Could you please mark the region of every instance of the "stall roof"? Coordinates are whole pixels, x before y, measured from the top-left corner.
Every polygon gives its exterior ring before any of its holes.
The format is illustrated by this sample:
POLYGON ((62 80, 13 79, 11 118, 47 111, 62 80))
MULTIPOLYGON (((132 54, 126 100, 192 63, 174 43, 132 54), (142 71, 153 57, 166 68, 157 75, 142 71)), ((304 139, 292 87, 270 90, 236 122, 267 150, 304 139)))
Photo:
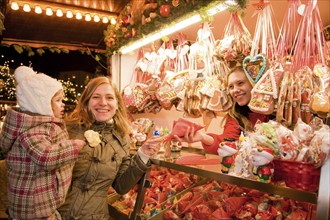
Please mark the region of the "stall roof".
MULTIPOLYGON (((61 47, 73 50, 77 50, 88 47, 97 50, 105 50, 104 37, 103 33, 106 29, 108 25, 101 22, 96 23, 92 21, 88 22, 83 20, 67 19, 64 15, 63 17, 40 15, 33 12, 28 13, 21 10, 17 11, 10 9, 10 4, 13 0, 7 0, 8 3, 4 21, 5 29, 2 36, 2 44, 13 44, 28 45, 32 47, 40 47, 44 46, 51 47, 61 47)), ((78 10, 84 9, 96 12, 117 16, 131 0, 37 0, 16 0, 20 2, 30 2, 35 4, 39 3, 48 4, 53 4, 57 5, 61 8, 72 8, 78 10)), ((213 33, 216 39, 222 38, 226 23, 229 19, 229 12, 224 12, 216 15, 213 24, 213 33)), ((280 27, 286 11, 287 3, 282 0, 273 0, 271 1, 275 14, 275 20, 280 27)), ((253 16, 255 12, 254 7, 248 5, 243 21, 253 36, 254 32, 257 16, 253 16)), ((330 4, 330 0, 319 0, 318 3, 323 24, 325 26, 330 24, 330 16, 329 12, 330 4)), ((198 23, 181 31, 187 35, 187 40, 195 40, 197 31, 200 26, 198 23)), ((144 0, 135 0, 139 2, 144 0)), ((304 3, 308 0, 302 0, 304 3)))
MULTIPOLYGON (((33 11, 29 12, 25 12, 22 10, 12 10, 10 6, 12 1, 8 1, 6 9, 4 23, 5 29, 2 36, 2 44, 12 44, 27 45, 33 47, 52 47, 65 48, 71 50, 82 49, 80 48, 88 47, 95 50, 105 50, 104 38, 103 33, 106 29, 108 25, 101 22, 96 23, 93 20, 88 22, 83 19, 79 20, 73 18, 69 19, 65 17, 49 16, 42 14, 37 14, 33 11)), ((50 5, 54 8, 69 9, 79 11, 91 12, 91 14, 98 13, 116 17, 123 9, 130 0, 41 0, 37 1, 27 0, 23 1, 16 1, 19 2, 25 2, 34 5, 40 4, 45 5, 50 5)))

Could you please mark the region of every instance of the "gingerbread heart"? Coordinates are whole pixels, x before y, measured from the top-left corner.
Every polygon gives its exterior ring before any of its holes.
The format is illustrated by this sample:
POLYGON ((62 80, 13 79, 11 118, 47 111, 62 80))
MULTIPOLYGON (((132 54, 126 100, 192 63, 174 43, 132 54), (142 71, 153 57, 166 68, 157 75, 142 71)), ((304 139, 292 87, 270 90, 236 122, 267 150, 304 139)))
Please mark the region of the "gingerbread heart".
POLYGON ((265 56, 261 54, 259 54, 254 57, 252 57, 248 56, 244 58, 243 63, 243 68, 245 73, 249 80, 253 85, 256 84, 266 70, 267 68, 267 60, 265 56))

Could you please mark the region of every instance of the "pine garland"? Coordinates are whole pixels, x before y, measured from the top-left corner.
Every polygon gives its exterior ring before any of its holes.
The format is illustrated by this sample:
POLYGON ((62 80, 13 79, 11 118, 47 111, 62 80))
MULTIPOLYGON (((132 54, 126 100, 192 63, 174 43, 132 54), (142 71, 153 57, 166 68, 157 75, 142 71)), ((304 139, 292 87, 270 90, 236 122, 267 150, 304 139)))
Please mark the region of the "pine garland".
MULTIPOLYGON (((179 5, 175 6, 168 0, 158 0, 152 2, 157 2, 157 7, 155 10, 156 16, 150 20, 152 21, 144 23, 143 25, 141 21, 131 24, 124 23, 125 21, 131 17, 131 8, 132 6, 130 2, 117 18, 116 25, 108 25, 107 30, 104 31, 105 41, 107 48, 107 52, 106 54, 108 57, 119 52, 117 51, 123 46, 142 38, 147 35, 158 30, 160 30, 185 18, 191 16, 191 14, 196 12, 200 13, 203 19, 210 19, 206 16, 206 11, 213 6, 221 3, 226 4, 224 0, 193 0, 179 1, 179 5), (160 6, 166 4, 170 4, 170 16, 166 17, 162 17, 159 12, 160 6)), ((246 8, 246 0, 234 0, 238 4, 235 6, 229 6, 228 10, 232 11, 246 8)))

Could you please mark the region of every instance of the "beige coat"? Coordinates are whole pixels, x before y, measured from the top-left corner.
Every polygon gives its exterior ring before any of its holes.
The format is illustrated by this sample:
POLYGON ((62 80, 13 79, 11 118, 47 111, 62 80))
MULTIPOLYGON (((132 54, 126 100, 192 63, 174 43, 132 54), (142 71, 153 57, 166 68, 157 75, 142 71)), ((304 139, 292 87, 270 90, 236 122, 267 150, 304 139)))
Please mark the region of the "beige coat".
MULTIPOLYGON (((63 220, 79 219, 86 220, 93 219, 102 220, 110 218, 108 210, 107 197, 107 192, 110 186, 113 186, 117 193, 124 194, 128 192, 137 182, 143 175, 150 165, 145 165, 137 154, 131 158, 129 154, 130 143, 128 134, 124 139, 120 137, 109 124, 96 124, 91 129, 100 133, 102 142, 97 146, 93 148, 89 146, 85 146, 79 154, 78 162, 76 164, 73 171, 73 181, 64 205, 60 207, 59 212, 61 213, 63 220)), ((83 139, 84 129, 77 126, 68 129, 71 138, 76 138, 83 139)))

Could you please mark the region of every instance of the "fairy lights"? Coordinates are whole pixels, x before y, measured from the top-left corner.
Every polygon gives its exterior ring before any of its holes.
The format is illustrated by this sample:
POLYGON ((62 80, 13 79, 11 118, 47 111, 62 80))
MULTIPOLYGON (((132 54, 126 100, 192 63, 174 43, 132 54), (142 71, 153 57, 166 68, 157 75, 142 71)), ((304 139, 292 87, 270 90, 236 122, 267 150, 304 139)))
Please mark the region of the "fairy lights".
POLYGON ((53 2, 30 1, 14 0, 10 0, 10 8, 13 10, 22 10, 28 13, 33 11, 37 14, 41 14, 44 13, 49 16, 55 15, 58 17, 62 17, 65 15, 66 18, 71 18, 75 17, 78 21, 79 20, 83 19, 88 22, 92 20, 95 22, 109 23, 109 20, 114 25, 113 21, 116 21, 117 14, 113 13, 99 10, 95 9, 91 9, 82 7, 76 7, 68 5, 61 4, 53 2))

